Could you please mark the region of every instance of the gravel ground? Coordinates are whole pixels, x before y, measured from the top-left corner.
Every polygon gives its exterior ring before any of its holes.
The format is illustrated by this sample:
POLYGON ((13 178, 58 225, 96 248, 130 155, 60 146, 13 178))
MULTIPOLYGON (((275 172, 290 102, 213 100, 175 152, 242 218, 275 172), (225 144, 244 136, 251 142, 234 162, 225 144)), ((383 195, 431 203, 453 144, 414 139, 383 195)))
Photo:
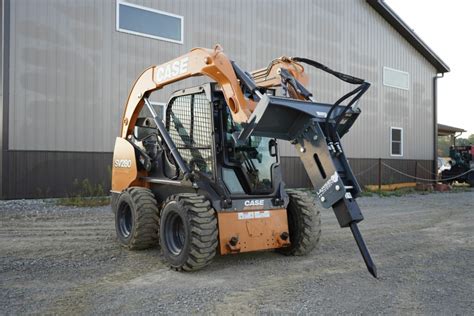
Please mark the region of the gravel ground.
POLYGON ((158 249, 136 252, 122 250, 115 241, 113 217, 109 207, 87 208, 60 207, 43 201, 14 201, 0 202, 0 314, 48 313, 53 314, 145 314, 153 313, 176 314, 202 313, 209 314, 340 314, 344 313, 369 314, 474 314, 474 191, 459 193, 442 193, 389 198, 369 197, 358 199, 366 219, 359 225, 378 267, 379 279, 372 278, 366 269, 348 229, 340 229, 331 210, 323 213, 323 233, 320 247, 307 257, 285 257, 272 252, 244 254, 217 258, 212 265, 204 270, 192 273, 179 273, 170 270, 162 263, 158 249))

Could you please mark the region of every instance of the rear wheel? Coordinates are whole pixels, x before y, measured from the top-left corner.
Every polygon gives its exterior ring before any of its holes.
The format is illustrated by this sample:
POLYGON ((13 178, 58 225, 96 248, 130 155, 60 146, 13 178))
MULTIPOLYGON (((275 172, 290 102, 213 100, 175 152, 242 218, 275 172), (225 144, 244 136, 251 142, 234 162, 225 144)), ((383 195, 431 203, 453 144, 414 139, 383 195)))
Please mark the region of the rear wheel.
POLYGON ((115 207, 115 222, 117 238, 120 244, 126 248, 136 250, 149 248, 158 244, 158 208, 154 195, 149 189, 138 187, 131 187, 121 193, 115 207))
POLYGON ((321 234, 321 228, 320 207, 314 203, 314 199, 306 192, 299 190, 287 190, 290 200, 287 209, 288 222, 290 239, 290 247, 278 248, 277 251, 286 255, 294 255, 298 256, 307 254, 313 250, 318 245, 321 234))
POLYGON ((199 269, 204 267, 210 263, 216 254, 218 239, 217 220, 215 211, 205 197, 200 195, 191 194, 179 194, 171 196, 166 200, 160 216, 160 242, 163 256, 172 269, 189 271, 199 269))

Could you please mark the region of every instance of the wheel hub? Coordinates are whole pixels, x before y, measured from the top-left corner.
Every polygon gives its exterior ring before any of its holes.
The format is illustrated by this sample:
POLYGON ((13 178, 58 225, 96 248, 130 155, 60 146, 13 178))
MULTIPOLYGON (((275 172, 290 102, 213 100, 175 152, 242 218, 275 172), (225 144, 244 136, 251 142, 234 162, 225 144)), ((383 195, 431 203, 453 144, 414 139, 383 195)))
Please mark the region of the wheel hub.
POLYGON ((130 236, 132 228, 132 213, 129 205, 128 204, 124 204, 123 206, 119 208, 119 231, 122 236, 126 238, 130 236))
POLYGON ((166 220, 165 226, 165 239, 164 241, 167 248, 173 255, 179 255, 184 248, 185 240, 185 235, 184 224, 182 218, 178 214, 174 213, 169 215, 166 220))

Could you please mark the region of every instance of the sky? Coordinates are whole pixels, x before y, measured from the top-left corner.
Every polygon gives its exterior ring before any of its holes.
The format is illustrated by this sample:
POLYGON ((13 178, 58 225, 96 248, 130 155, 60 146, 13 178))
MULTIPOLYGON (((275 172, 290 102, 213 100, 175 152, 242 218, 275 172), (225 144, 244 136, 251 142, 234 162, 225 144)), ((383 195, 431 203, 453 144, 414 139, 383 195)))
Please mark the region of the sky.
POLYGON ((438 80, 438 123, 459 127, 468 130, 461 136, 466 137, 470 134, 474 134, 474 19, 473 15, 474 9, 474 0, 456 0, 452 1, 440 0, 384 0, 432 50, 450 67, 451 71, 445 74, 444 78, 438 80))

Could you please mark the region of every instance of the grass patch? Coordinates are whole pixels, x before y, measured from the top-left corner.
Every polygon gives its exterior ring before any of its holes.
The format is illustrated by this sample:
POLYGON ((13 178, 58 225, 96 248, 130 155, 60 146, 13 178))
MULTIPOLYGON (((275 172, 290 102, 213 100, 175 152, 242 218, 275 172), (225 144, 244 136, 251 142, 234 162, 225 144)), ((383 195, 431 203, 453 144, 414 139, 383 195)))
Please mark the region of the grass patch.
MULTIPOLYGON (((372 197, 376 196, 383 197, 402 197, 408 195, 415 194, 420 195, 437 194, 442 192, 433 191, 433 190, 429 191, 425 191, 417 190, 413 187, 403 188, 392 190, 371 190, 366 187, 360 194, 361 197, 372 197)), ((468 185, 453 185, 450 190, 442 193, 455 193, 470 192, 474 192, 474 189, 469 187, 468 185)), ((309 188, 300 188, 299 190, 305 191, 309 193, 314 194, 314 190, 309 188)))
POLYGON ((452 186, 449 191, 441 192, 431 190, 429 191, 416 190, 415 188, 404 188, 388 191, 376 190, 372 191, 367 189, 361 193, 361 196, 366 197, 378 196, 381 197, 401 197, 412 194, 425 195, 431 194, 446 193, 453 193, 470 192, 474 192, 471 188, 467 186, 452 186))
POLYGON ((382 191, 378 192, 379 196, 384 197, 392 197, 390 196, 400 197, 411 194, 420 193, 425 193, 428 191, 417 191, 413 188, 401 188, 403 189, 398 189, 391 191, 382 191))
POLYGON ((418 191, 413 188, 400 188, 402 189, 398 189, 389 191, 377 190, 373 191, 367 190, 361 192, 361 196, 366 197, 378 196, 381 197, 400 197, 411 194, 418 194, 423 195, 431 193, 432 192, 424 191, 418 191))
POLYGON ((102 196, 104 197, 70 197, 66 198, 58 199, 56 203, 57 205, 66 206, 87 207, 93 207, 109 205, 110 203, 110 197, 106 196, 102 196))
POLYGON ((374 196, 375 193, 371 191, 367 190, 363 191, 360 194, 361 197, 370 197, 374 196))
POLYGON ((452 186, 451 190, 446 192, 452 193, 469 192, 473 192, 474 190, 468 186, 462 186, 454 185, 456 186, 452 186))
POLYGON ((110 197, 105 194, 102 184, 93 184, 87 179, 80 181, 77 178, 73 183, 76 189, 76 193, 66 198, 57 199, 56 204, 59 205, 66 206, 89 207, 102 206, 110 204, 110 197))
MULTIPOLYGON (((361 198, 362 197, 371 197, 375 196, 386 197, 390 197, 394 196, 396 197, 400 197, 411 194, 417 194, 424 195, 432 193, 433 192, 427 191, 418 191, 414 188, 408 187, 410 188, 402 188, 389 191, 379 190, 371 190, 367 189, 367 188, 360 193, 361 198)), ((302 188, 301 190, 309 192, 313 194, 314 194, 314 190, 312 189, 302 188)))

